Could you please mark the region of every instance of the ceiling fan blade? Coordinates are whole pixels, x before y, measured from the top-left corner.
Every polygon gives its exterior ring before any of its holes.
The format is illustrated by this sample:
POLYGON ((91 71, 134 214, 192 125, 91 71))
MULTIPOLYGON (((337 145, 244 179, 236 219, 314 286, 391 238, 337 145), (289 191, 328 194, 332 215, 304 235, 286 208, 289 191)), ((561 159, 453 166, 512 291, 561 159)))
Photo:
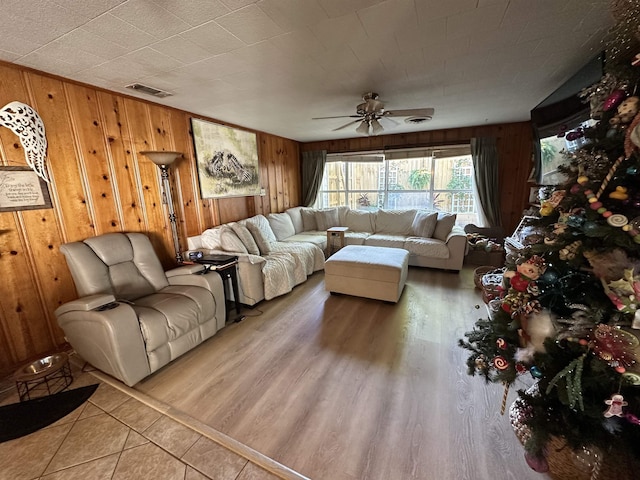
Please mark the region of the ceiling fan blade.
POLYGON ((358 119, 353 121, 351 121, 339 127, 332 130, 333 131, 335 131, 343 129, 349 126, 362 121, 362 119, 358 117, 358 119))
POLYGON ((327 119, 347 118, 361 118, 360 115, 345 115, 341 116, 336 116, 320 117, 316 117, 312 118, 312 120, 327 119))
POLYGON ((419 116, 432 117, 434 114, 434 108, 420 108, 418 109, 392 110, 388 110, 384 112, 384 117, 398 117, 419 116))

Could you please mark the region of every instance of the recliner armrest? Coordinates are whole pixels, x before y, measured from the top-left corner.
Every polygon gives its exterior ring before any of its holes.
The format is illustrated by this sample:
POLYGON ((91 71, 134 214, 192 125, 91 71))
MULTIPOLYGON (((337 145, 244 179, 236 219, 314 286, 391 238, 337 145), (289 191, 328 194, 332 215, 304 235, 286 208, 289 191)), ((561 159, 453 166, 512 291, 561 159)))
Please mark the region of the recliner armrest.
POLYGON ((188 264, 166 271, 165 273, 168 278, 180 275, 187 275, 191 274, 198 273, 204 270, 204 266, 200 264, 188 264))
POLYGON ((55 310, 55 315, 59 316, 70 311, 88 311, 100 308, 111 303, 115 302, 115 297, 111 294, 96 294, 83 297, 66 303, 62 305, 55 310))

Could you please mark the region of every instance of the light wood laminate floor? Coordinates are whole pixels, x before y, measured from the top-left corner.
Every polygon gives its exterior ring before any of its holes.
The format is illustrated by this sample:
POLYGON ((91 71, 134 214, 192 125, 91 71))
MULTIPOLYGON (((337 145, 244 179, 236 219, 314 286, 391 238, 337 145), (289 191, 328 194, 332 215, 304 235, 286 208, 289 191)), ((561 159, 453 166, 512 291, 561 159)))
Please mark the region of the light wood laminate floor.
MULTIPOLYGON (((347 296, 332 296, 325 291, 321 271, 287 295, 258 305, 256 310, 244 310, 250 316, 238 324, 231 324, 203 344, 137 385, 136 389, 183 412, 312 479, 323 480, 543 479, 547 477, 531 471, 524 461, 521 448, 509 424, 508 415, 499 415, 503 388, 466 375, 466 353, 456 343, 486 311, 479 292, 474 290, 472 269, 466 267, 461 274, 411 267, 405 289, 398 305, 347 296)), ((517 396, 512 390, 509 403, 517 396)))

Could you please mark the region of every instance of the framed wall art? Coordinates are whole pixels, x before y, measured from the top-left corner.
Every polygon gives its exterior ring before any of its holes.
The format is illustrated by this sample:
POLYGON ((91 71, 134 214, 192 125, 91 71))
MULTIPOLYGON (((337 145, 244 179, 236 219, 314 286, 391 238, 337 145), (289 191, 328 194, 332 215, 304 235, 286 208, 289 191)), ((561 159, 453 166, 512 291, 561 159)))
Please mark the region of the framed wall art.
POLYGON ((10 166, 0 166, 0 212, 41 209, 52 208, 52 206, 47 184, 35 171, 28 167, 10 166))
POLYGON ((191 122, 199 180, 202 198, 217 198, 260 195, 259 166, 256 134, 251 132, 192 118, 191 122))

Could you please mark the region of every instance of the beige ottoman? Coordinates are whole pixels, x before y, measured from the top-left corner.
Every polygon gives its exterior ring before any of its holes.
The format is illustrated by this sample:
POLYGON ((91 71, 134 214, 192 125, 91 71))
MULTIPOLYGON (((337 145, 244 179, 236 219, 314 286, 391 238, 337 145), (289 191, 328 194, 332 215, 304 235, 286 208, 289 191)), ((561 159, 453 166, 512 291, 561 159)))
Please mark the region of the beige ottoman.
POLYGON ((397 302, 401 295, 407 278, 409 253, 406 249, 355 245, 350 245, 341 249, 325 261, 325 289, 333 293, 338 293, 393 302, 397 302))

